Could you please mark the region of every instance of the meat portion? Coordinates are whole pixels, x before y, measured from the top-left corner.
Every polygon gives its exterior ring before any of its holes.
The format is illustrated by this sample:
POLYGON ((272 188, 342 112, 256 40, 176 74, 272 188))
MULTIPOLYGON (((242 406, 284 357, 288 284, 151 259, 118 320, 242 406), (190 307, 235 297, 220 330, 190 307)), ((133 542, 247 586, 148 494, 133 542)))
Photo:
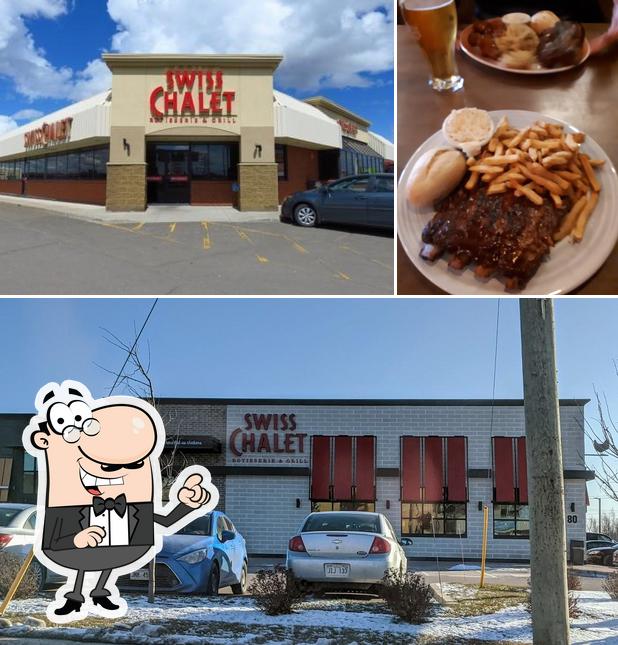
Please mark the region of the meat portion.
POLYGON ((425 244, 421 252, 423 258, 433 260, 446 251, 453 254, 450 264, 451 268, 460 269, 473 261, 477 265, 475 272, 478 277, 486 278, 496 273, 506 278, 507 289, 522 289, 536 272, 553 244, 552 236, 559 226, 568 209, 567 205, 559 210, 547 197, 539 207, 524 197, 518 197, 511 191, 501 194, 487 195, 484 185, 469 192, 462 184, 456 191, 437 204, 436 213, 423 232, 422 239, 425 244))
POLYGON ((562 67, 576 64, 580 61, 586 32, 581 24, 568 21, 559 21, 552 28, 542 32, 537 52, 538 58, 542 65, 548 68, 562 67))

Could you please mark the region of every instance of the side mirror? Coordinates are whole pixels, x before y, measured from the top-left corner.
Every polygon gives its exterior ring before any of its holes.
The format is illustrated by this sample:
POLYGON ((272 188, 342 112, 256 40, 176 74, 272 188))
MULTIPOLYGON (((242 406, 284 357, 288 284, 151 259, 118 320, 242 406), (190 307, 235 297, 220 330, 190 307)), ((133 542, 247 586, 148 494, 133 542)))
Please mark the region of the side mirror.
POLYGON ((235 532, 228 530, 223 530, 222 533, 221 539, 220 541, 224 543, 228 541, 233 540, 236 536, 235 532))
POLYGON ((410 538, 405 538, 405 537, 400 539, 399 544, 402 546, 412 546, 413 544, 413 540, 410 538))

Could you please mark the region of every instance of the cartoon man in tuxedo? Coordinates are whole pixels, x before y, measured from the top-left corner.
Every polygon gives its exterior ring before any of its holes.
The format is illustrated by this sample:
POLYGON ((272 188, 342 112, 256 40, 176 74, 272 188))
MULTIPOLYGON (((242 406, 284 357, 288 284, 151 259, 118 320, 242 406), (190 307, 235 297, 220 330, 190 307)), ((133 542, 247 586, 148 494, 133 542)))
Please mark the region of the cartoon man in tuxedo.
POLYGON ((55 622, 66 622, 84 617, 89 609, 105 616, 118 616, 126 613, 126 603, 120 597, 115 584, 117 577, 143 567, 161 548, 162 535, 168 535, 215 507, 218 501, 218 490, 210 483, 210 473, 204 468, 195 465, 184 470, 171 488, 168 505, 161 506, 161 479, 158 459, 166 440, 162 421, 156 410, 143 400, 132 397, 117 396, 94 400, 85 386, 74 381, 65 381, 61 384, 51 383, 42 388, 36 398, 37 413, 23 432, 23 442, 27 451, 37 458, 39 474, 38 505, 35 553, 38 559, 51 570, 68 577, 67 585, 58 591, 55 602, 48 607, 47 616, 55 622), (85 576, 90 572, 98 572, 98 579, 90 594, 90 603, 86 602, 83 592, 85 576))

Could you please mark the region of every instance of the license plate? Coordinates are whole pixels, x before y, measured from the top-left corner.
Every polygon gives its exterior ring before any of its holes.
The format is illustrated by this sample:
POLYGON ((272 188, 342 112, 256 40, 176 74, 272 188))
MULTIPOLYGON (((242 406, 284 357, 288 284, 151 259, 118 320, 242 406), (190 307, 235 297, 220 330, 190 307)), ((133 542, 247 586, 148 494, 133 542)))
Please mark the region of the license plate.
POLYGON ((147 569, 139 569, 130 573, 130 579, 133 580, 149 580, 149 570, 147 569))
POLYGON ((325 577, 331 577, 336 578, 347 577, 349 576, 350 568, 349 564, 324 564, 325 577))

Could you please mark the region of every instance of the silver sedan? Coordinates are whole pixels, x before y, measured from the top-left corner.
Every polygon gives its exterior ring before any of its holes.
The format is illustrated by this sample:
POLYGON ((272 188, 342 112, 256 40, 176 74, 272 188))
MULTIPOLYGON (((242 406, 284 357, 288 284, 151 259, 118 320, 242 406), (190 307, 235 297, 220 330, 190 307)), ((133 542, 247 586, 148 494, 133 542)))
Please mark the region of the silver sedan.
POLYGON ((400 544, 388 519, 383 514, 366 512, 334 511, 313 513, 305 518, 298 534, 290 539, 287 552, 286 565, 300 581, 326 588, 352 588, 367 589, 379 584, 387 570, 392 569, 403 572, 407 572, 407 559, 402 546, 412 544, 408 538, 400 544))

